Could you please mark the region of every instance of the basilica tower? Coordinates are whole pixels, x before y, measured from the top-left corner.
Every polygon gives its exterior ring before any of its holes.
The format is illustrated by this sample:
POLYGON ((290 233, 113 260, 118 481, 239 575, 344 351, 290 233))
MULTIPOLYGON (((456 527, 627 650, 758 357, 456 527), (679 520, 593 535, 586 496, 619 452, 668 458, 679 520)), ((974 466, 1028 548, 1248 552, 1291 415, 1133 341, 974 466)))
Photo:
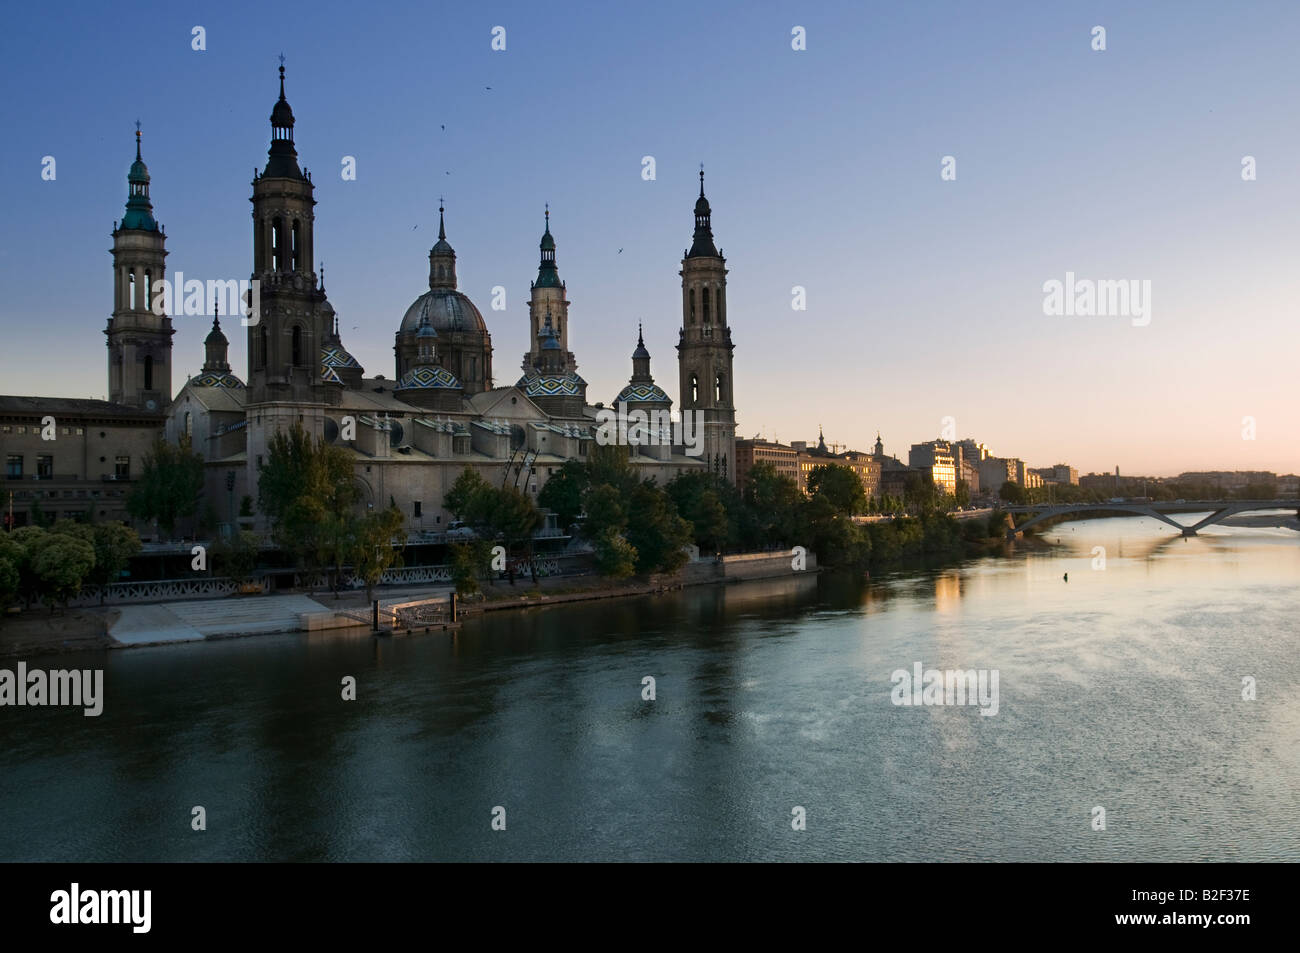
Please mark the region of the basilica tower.
POLYGON ((682 414, 694 416, 691 425, 702 433, 703 457, 712 471, 735 483, 735 417, 732 368, 734 347, 727 321, 726 274, 725 260, 715 246, 711 226, 711 208, 705 196, 701 169, 699 198, 696 203, 694 241, 682 260, 683 320, 678 343, 680 380, 679 403, 682 414))
MULTIPOLYGON (((128 174, 128 197, 125 216, 113 229, 114 307, 106 329, 108 356, 108 400, 150 411, 163 411, 171 401, 172 325, 170 317, 152 310, 157 282, 165 280, 165 232, 154 219, 149 194, 150 175, 141 157, 141 133, 136 125, 136 156, 128 174)), ((164 299, 158 296, 159 311, 164 299)))
POLYGON ((545 210, 546 227, 539 245, 540 259, 537 279, 530 286, 530 351, 524 356, 522 367, 526 372, 538 365, 542 341, 547 339, 544 329, 549 313, 554 336, 564 357, 568 372, 576 371, 576 361, 568 343, 568 308, 571 302, 567 300, 565 283, 559 278, 556 260, 556 243, 549 229, 549 204, 545 210))
POLYGON ((252 203, 254 261, 251 277, 260 284, 257 321, 248 325, 248 387, 250 404, 266 402, 337 403, 342 380, 323 363, 322 354, 331 345, 336 345, 332 310, 326 306, 325 294, 313 269, 314 187, 309 174, 299 168, 294 141, 294 116, 284 94, 284 66, 280 66, 280 95, 271 113, 272 139, 265 169, 254 177, 252 203))

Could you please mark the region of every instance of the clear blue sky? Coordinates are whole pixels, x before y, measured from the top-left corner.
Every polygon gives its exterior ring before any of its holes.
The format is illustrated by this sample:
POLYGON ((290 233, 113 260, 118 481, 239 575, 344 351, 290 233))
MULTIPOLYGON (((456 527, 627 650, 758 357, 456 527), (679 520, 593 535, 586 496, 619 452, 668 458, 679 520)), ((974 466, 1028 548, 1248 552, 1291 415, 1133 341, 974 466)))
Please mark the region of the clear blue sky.
MULTIPOLYGON (((106 391, 103 329, 111 306, 110 227, 122 214, 136 118, 142 121, 155 213, 168 232, 169 269, 195 277, 247 277, 251 267, 250 178, 265 163, 278 57, 284 51, 299 154, 317 184, 316 248, 347 345, 371 374, 393 375, 393 334, 408 304, 424 290, 441 193, 464 290, 489 320, 497 383, 513 381, 527 345, 526 301, 547 201, 572 304, 570 341, 593 400, 610 400, 629 376, 638 319, 644 320, 655 376, 675 398, 680 256, 690 241, 698 162, 704 162, 717 239, 728 259, 740 432, 790 440, 817 436, 866 449, 880 430, 891 453, 939 434, 941 422, 1031 463, 1164 474, 1202 467, 1300 470, 1296 314, 1300 210, 1300 7, 1293 3, 973 3, 329 4, 230 3, 19 5, 8 12, 2 39, 7 147, 0 156, 10 237, 1 248, 0 393, 101 397, 106 391), (1152 320, 1044 316, 1042 284, 1069 271, 1082 277, 1152 281, 1152 320), (942 156, 957 157, 957 181, 940 181, 942 156), (340 179, 342 156, 357 157, 357 181, 340 179), (492 286, 507 288, 507 311, 490 310, 492 286), (657 158, 657 181, 641 180, 641 156, 657 158), (1257 157, 1258 181, 1241 181, 1244 155, 1257 157), (507 28, 506 52, 489 49, 494 25, 507 28), (792 286, 807 288, 807 311, 791 310, 792 286), (57 158, 57 180, 41 181, 42 156, 57 158), (1105 25, 1107 51, 1090 49, 1090 30, 1105 25), (807 28, 807 51, 790 49, 794 25, 807 28), (191 51, 192 26, 206 28, 206 52, 191 51), (1257 439, 1240 439, 1245 415, 1256 418, 1257 439)), ((200 367, 206 321, 177 317, 175 388, 200 367)), ((243 332, 233 329, 231 363, 246 373, 243 332)))

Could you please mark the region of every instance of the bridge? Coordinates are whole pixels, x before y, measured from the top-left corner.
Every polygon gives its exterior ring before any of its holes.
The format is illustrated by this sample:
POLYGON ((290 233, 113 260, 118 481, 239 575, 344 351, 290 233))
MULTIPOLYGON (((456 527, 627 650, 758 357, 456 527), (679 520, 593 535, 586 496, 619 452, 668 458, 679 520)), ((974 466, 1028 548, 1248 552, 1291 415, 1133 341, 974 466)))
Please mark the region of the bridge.
POLYGON ((1292 509, 1300 513, 1300 500, 1213 500, 1191 501, 1177 501, 1115 502, 1054 504, 1034 504, 1003 506, 1003 511, 1014 514, 1033 513, 1032 518, 1008 531, 1008 539, 1012 539, 1026 529, 1050 518, 1080 513, 1109 513, 1147 516, 1170 525, 1183 536, 1196 536, 1198 530, 1219 522, 1226 518, 1243 512, 1259 510, 1292 509), (1170 518, 1169 513, 1202 512, 1208 509, 1211 513, 1194 524, 1185 525, 1170 518))

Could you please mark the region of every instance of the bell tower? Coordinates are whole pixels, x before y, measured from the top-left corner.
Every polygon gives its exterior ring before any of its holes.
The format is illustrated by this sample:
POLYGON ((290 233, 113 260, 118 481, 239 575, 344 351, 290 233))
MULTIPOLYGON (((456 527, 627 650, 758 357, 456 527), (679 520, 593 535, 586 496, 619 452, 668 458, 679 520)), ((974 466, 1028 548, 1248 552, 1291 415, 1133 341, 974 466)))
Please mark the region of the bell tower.
POLYGON ((733 345, 728 321, 725 260, 715 245, 711 228, 711 209, 704 192, 703 171, 701 166, 699 196, 695 205, 695 227, 693 244, 682 260, 683 319, 678 342, 680 383, 679 404, 682 414, 694 416, 691 426, 702 434, 703 456, 711 471, 735 483, 735 412, 733 400, 733 345))
POLYGON ((250 404, 269 402, 334 403, 338 398, 335 385, 323 379, 322 346, 332 337, 332 322, 325 306, 325 296, 313 269, 314 187, 309 174, 299 168, 294 141, 294 115, 285 97, 283 57, 280 68, 280 94, 271 114, 272 137, 265 169, 252 180, 253 267, 251 276, 259 290, 256 322, 248 318, 248 387, 250 404))
POLYGON ((128 197, 124 218, 113 229, 114 306, 106 328, 108 355, 108 400, 150 411, 162 412, 171 401, 172 326, 170 317, 162 313, 163 297, 156 294, 156 283, 165 280, 165 233, 154 218, 149 194, 150 174, 141 157, 141 131, 136 123, 136 156, 128 174, 128 197))
POLYGON ((569 371, 576 371, 576 361, 568 343, 568 302, 566 284, 559 278, 556 260, 556 243, 549 229, 549 203, 545 209, 545 230, 539 244, 540 256, 538 277, 530 286, 530 350, 524 357, 522 365, 525 372, 538 365, 541 343, 546 336, 544 330, 548 314, 552 323, 552 331, 569 371))

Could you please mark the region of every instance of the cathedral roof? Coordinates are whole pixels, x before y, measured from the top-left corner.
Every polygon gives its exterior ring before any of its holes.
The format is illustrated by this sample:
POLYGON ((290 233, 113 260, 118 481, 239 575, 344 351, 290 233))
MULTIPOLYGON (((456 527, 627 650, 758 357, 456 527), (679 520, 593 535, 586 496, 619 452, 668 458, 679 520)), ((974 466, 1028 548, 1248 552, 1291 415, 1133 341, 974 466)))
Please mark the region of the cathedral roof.
POLYGON ((467 296, 451 288, 435 288, 418 297, 408 309, 401 323, 399 333, 415 333, 426 316, 432 327, 439 333, 450 331, 488 331, 485 322, 480 312, 467 296))
POLYGON ((323 368, 357 368, 361 367, 354 357, 343 348, 341 344, 325 344, 321 350, 321 360, 323 368))
POLYGON ((619 394, 615 402, 637 403, 642 402, 658 402, 671 403, 671 400, 665 392, 654 383, 630 383, 619 394))
POLYGON ((586 382, 575 373, 571 374, 545 375, 541 374, 527 375, 521 378, 516 385, 528 398, 582 395, 586 382))
POLYGON ((455 376, 445 369, 439 366, 422 365, 412 368, 404 374, 394 387, 394 393, 408 390, 423 389, 458 389, 462 386, 455 376))
POLYGON ((242 389, 246 387, 240 379, 228 372, 205 372, 189 379, 190 385, 196 387, 216 387, 234 389, 242 389))

